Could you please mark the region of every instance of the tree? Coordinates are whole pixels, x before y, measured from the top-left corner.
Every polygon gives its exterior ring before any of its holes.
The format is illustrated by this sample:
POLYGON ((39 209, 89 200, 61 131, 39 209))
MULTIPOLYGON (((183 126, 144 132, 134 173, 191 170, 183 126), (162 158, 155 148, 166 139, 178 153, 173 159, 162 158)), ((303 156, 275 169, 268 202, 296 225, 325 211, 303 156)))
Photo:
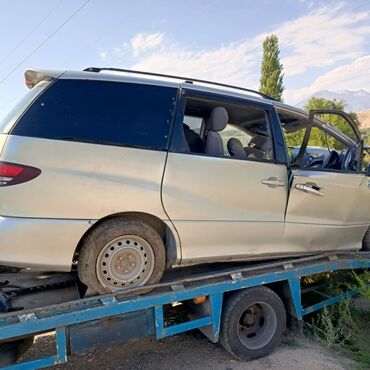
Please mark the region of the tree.
MULTIPOLYGON (((308 110, 313 109, 334 109, 344 111, 346 105, 345 101, 333 99, 333 100, 322 98, 311 97, 307 103, 304 107, 304 109, 308 110)), ((347 112, 348 115, 352 118, 354 122, 357 126, 357 128, 360 128, 360 122, 356 113, 354 112, 347 112)), ((335 120, 333 121, 334 115, 326 117, 329 123, 332 121, 336 123, 335 120)))
POLYGON ((363 135, 364 143, 369 146, 370 146, 370 129, 365 129, 367 130, 363 130, 362 135, 363 135))
POLYGON ((263 58, 261 66, 260 88, 259 91, 266 94, 271 96, 277 100, 282 101, 282 95, 284 90, 283 81, 283 66, 280 62, 278 37, 273 34, 266 37, 263 43, 263 58))
MULTIPOLYGON (((329 99, 312 97, 303 108, 307 110, 316 109, 332 109, 344 111, 346 104, 343 100, 329 99)), ((347 134, 349 136, 353 137, 353 131, 347 122, 341 117, 337 115, 331 114, 325 115, 320 115, 323 120, 335 126, 340 130, 347 134)), ((346 112, 352 118, 354 122, 357 126, 358 129, 360 125, 356 112, 346 112)))
POLYGON ((306 110, 317 109, 332 109, 341 110, 343 111, 345 107, 345 104, 343 100, 338 100, 334 99, 332 100, 319 97, 311 97, 303 108, 306 110))
MULTIPOLYGON (((333 137, 326 135, 325 132, 314 126, 311 131, 310 138, 308 144, 310 146, 328 147, 328 145, 332 148, 340 150, 344 148, 340 142, 333 137)), ((303 108, 308 111, 318 109, 330 109, 343 111, 346 105, 344 101, 335 99, 331 100, 323 98, 311 97, 303 108)), ((355 138, 354 132, 346 120, 340 116, 333 114, 322 114, 317 116, 335 127, 350 137, 355 138)), ((305 129, 290 133, 287 136, 287 142, 289 146, 300 146, 303 140, 305 129)), ((358 127, 359 125, 359 121, 355 112, 350 112, 348 113, 352 118, 358 127)))

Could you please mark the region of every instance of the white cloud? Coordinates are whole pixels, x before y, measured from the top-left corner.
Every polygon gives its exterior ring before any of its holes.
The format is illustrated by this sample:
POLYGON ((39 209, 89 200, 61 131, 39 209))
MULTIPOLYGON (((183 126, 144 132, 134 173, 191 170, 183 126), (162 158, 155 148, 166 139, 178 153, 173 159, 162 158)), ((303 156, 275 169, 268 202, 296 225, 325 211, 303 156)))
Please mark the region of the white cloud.
POLYGON ((256 86, 258 81, 255 74, 251 72, 259 61, 256 57, 260 45, 251 41, 238 43, 232 44, 209 50, 191 51, 174 44, 169 44, 165 46, 159 51, 150 54, 140 60, 132 66, 133 69, 153 71, 187 76, 197 78, 205 78, 216 81, 232 83, 238 85, 251 85, 256 86))
POLYGON ((142 33, 138 33, 138 34, 134 36, 131 40, 131 45, 133 53, 136 56, 145 51, 147 51, 151 49, 155 49, 157 47, 162 43, 164 35, 163 33, 155 33, 146 35, 142 33))
POLYGON ((295 20, 284 23, 274 31, 279 37, 282 54, 282 62, 287 76, 296 75, 305 72, 308 68, 315 67, 323 67, 337 64, 336 63, 355 59, 363 54, 363 46, 370 34, 370 27, 363 27, 362 23, 369 20, 369 12, 352 12, 343 10, 343 3, 340 3, 333 7, 325 6, 295 20))
POLYGON ((314 1, 306 0, 298 0, 302 3, 306 3, 307 7, 310 9, 315 5, 314 1))
POLYGON ((194 51, 181 46, 168 40, 163 33, 158 33, 147 35, 140 33, 131 38, 130 43, 124 43, 120 46, 116 47, 109 53, 101 52, 100 57, 104 60, 116 65, 127 63, 128 58, 134 62, 130 66, 131 69, 182 75, 197 78, 204 78, 215 81, 232 83, 238 85, 244 85, 257 87, 258 83, 258 76, 252 71, 260 61, 260 57, 256 56, 260 51, 261 47, 259 40, 248 40, 221 46, 217 48, 194 51))
POLYGON ((310 86, 289 92, 288 99, 293 102, 298 102, 318 91, 323 90, 330 90, 334 91, 339 90, 360 90, 366 88, 370 91, 370 55, 369 55, 358 58, 353 62, 334 69, 316 79, 310 86))
MULTIPOLYGON (((182 75, 218 81, 253 88, 257 88, 259 84, 259 69, 262 53, 262 41, 267 34, 260 34, 252 39, 245 39, 210 49, 192 50, 169 40, 163 32, 149 34, 139 33, 132 38, 129 43, 124 43, 110 52, 101 52, 101 58, 109 61, 117 66, 122 65, 129 66, 134 69, 182 75)), ((286 76, 293 76, 298 75, 313 67, 324 67, 333 66, 351 61, 364 55, 364 45, 370 36, 369 13, 361 11, 350 11, 341 3, 332 3, 334 6, 324 6, 294 20, 288 21, 271 31, 279 36, 282 62, 284 66, 284 72, 286 76)), ((287 93, 290 97, 304 93, 296 91, 287 93)))

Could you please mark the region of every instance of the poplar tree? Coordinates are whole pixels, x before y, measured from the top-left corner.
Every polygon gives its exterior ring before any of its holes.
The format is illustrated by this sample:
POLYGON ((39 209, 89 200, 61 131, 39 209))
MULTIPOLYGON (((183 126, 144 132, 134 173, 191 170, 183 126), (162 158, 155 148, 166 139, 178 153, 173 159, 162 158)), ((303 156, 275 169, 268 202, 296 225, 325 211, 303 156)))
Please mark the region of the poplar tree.
POLYGON ((263 57, 261 67, 260 87, 259 91, 266 94, 271 96, 277 100, 282 101, 282 95, 284 90, 283 81, 283 65, 281 64, 279 54, 280 54, 279 47, 278 37, 273 34, 266 37, 263 43, 263 57))

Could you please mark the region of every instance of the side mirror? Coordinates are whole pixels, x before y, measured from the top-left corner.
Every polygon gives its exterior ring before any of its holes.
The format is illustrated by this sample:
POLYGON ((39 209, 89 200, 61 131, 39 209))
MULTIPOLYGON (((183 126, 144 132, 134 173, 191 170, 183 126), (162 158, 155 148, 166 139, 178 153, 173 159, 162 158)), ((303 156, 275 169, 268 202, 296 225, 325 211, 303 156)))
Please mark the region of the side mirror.
POLYGON ((370 162, 366 167, 365 172, 366 176, 369 177, 370 177, 370 162))

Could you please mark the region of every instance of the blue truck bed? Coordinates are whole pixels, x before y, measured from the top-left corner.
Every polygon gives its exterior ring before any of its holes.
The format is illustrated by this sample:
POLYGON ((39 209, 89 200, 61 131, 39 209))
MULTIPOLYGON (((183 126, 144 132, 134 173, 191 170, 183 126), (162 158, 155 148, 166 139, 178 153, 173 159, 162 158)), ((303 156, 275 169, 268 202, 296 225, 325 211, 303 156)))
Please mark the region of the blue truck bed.
MULTIPOLYGON (((63 303, 44 305, 40 302, 33 308, 12 311, 3 295, 0 304, 1 311, 11 310, 0 314, 0 344, 8 342, 16 343, 27 337, 47 332, 56 331, 56 354, 46 357, 20 363, 9 363, 7 369, 34 369, 67 362, 69 356, 84 352, 90 349, 121 343, 154 335, 157 339, 195 329, 199 329, 211 340, 216 343, 219 339, 224 297, 231 292, 241 291, 249 288, 263 286, 268 287, 278 294, 283 301, 287 314, 301 321, 304 316, 329 305, 359 293, 355 291, 349 291, 335 297, 331 297, 321 294, 321 300, 307 307, 302 305, 302 295, 305 291, 301 286, 301 278, 326 272, 370 269, 370 252, 350 253, 322 254, 302 258, 263 262, 255 264, 241 264, 195 270, 184 277, 184 273, 179 271, 178 277, 175 272, 170 280, 151 286, 152 290, 149 294, 139 295, 144 288, 125 289, 113 294, 77 299, 63 303), (168 313, 172 307, 185 306, 186 320, 167 320, 168 313)), ((77 290, 76 286, 72 284, 69 288, 77 290)), ((316 289, 310 288, 310 293, 316 289)))

